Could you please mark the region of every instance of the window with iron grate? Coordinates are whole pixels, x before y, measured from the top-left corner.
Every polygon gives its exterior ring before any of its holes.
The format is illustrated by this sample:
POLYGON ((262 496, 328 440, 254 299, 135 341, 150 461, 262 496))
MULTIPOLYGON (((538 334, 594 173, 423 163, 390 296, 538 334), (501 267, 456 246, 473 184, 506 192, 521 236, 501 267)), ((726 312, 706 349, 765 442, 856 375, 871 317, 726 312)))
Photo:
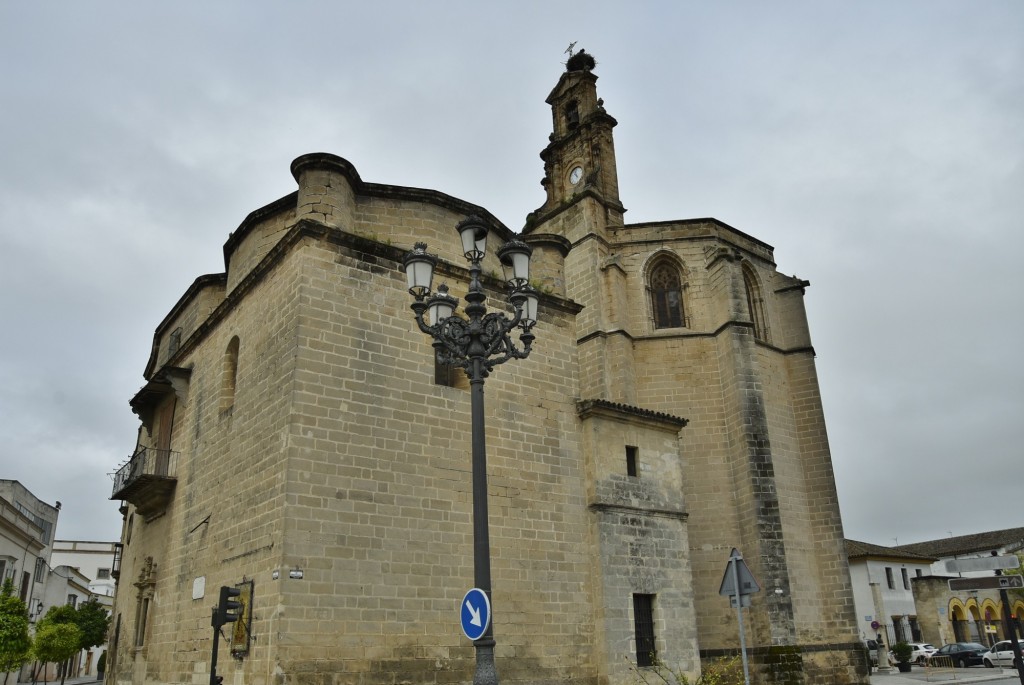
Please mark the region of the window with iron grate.
POLYGON ((657 657, 656 652, 653 613, 653 607, 655 595, 645 594, 633 594, 636 652, 636 659, 638 667, 649 667, 655 665, 657 657))

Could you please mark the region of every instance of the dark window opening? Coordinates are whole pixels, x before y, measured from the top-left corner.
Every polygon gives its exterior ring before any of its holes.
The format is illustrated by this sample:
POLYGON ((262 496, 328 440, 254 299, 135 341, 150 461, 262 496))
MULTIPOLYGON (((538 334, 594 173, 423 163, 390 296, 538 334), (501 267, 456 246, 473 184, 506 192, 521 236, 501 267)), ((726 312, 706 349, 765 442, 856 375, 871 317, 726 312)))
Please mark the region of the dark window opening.
POLYGON ((626 446, 626 465, 627 475, 631 477, 638 477, 638 463, 637 465, 638 448, 634 446, 626 446))
POLYGON ((910 616, 908 619, 910 626, 911 637, 913 642, 922 642, 923 639, 919 623, 916 616, 910 616))
POLYGON ((655 636, 654 632, 653 609, 654 595, 644 594, 633 594, 637 667, 649 667, 654 665, 656 661, 655 636))
POLYGON ((579 122, 579 118, 578 103, 575 101, 570 101, 566 106, 565 112, 566 120, 569 128, 574 128, 578 126, 579 122))
POLYGON ((463 387, 464 383, 459 382, 465 379, 465 374, 461 368, 457 366, 440 362, 435 357, 434 376, 434 384, 454 388, 463 387))
POLYGON ((893 570, 891 567, 886 567, 885 570, 886 580, 888 589, 895 589, 895 586, 893 570))
POLYGON ((172 331, 169 337, 167 355, 168 358, 172 357, 180 348, 181 340, 183 332, 181 326, 172 331))
POLYGON ((905 642, 905 631, 902 616, 892 616, 893 627, 896 642, 905 642))
POLYGON ((903 584, 905 590, 910 590, 910 583, 908 571, 906 568, 902 568, 901 572, 903 584))
POLYGON ((670 263, 661 263, 651 272, 650 281, 650 288, 655 328, 678 328, 686 325, 681 281, 678 270, 670 263))

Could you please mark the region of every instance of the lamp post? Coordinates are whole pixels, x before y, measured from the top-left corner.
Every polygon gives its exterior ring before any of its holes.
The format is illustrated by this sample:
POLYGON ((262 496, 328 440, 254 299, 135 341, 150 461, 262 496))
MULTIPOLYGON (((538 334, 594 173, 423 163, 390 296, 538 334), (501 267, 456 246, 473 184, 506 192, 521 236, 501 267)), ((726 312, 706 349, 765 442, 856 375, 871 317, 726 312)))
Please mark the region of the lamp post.
MULTIPOLYGON (((513 359, 524 359, 529 355, 534 337, 530 330, 536 324, 538 296, 528 284, 531 248, 521 241, 511 240, 498 250, 514 313, 511 317, 501 312, 487 312, 486 297, 480 279, 489 228, 479 217, 470 216, 456 226, 462 241, 464 255, 469 263, 470 282, 466 296, 465 317, 456 313, 457 299, 448 294, 448 287, 443 284, 431 295, 431 284, 437 257, 426 253, 426 243, 418 243, 404 258, 410 293, 415 298, 411 306, 420 329, 432 337, 436 360, 441 363, 461 367, 469 378, 471 395, 474 585, 491 597, 490 553, 488 519, 486 451, 484 416, 484 381, 494 367, 513 359), (518 327, 521 331, 519 338, 523 348, 517 347, 510 334, 518 327)), ((493 618, 484 633, 474 641, 476 652, 476 667, 473 685, 497 685, 498 680, 494 662, 493 618)))

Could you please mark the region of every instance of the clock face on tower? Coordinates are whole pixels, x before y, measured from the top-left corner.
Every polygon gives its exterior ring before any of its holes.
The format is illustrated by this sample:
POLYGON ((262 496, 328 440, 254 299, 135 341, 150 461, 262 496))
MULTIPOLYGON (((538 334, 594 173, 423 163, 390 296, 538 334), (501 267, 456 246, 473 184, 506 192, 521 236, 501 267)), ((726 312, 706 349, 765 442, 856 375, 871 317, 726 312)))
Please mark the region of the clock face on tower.
POLYGON ((577 185, 582 180, 583 174, 583 170, 581 166, 575 166, 571 171, 569 177, 570 182, 574 185, 577 185))

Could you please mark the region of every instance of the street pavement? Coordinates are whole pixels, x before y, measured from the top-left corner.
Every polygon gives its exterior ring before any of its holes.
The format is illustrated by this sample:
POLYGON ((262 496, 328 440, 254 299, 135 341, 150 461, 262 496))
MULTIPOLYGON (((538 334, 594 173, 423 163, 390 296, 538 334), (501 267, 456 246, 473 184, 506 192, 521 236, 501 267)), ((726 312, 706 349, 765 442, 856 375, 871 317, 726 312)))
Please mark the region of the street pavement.
MULTIPOLYGON (((964 669, 927 669, 915 666, 910 673, 899 673, 894 666, 889 672, 883 672, 873 669, 870 678, 871 685, 919 685, 923 683, 949 683, 955 685, 996 681, 1005 681, 1011 683, 1018 683, 1017 673, 1011 669, 991 669, 979 667, 964 669)), ((96 685, 101 682, 94 677, 68 678, 64 685, 96 685)), ((50 681, 50 685, 59 685, 60 680, 50 681)))
POLYGON ((887 673, 873 669, 870 678, 871 685, 920 685, 920 683, 950 683, 958 685, 964 683, 977 683, 994 681, 1019 682, 1018 675, 1014 669, 992 669, 981 667, 973 667, 965 669, 930 669, 914 666, 910 673, 901 673, 894 667, 887 673))

